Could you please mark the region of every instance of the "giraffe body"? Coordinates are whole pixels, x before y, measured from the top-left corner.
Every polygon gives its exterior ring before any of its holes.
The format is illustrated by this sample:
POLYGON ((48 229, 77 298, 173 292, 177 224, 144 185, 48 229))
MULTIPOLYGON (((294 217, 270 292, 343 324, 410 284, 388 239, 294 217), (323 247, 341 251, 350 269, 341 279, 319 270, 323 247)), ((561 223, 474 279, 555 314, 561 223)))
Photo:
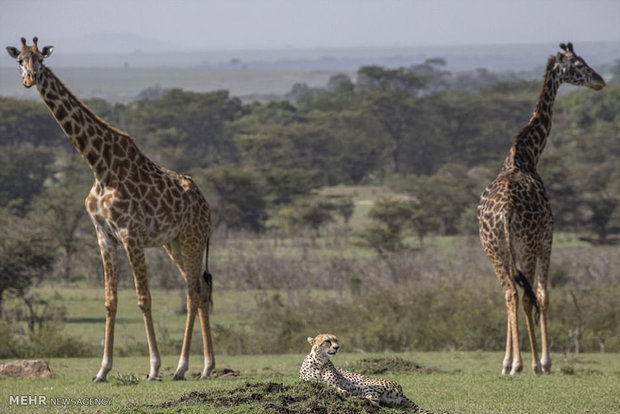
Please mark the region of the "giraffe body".
POLYGON ((536 108, 528 124, 516 137, 497 177, 483 192, 478 209, 479 231, 483 247, 503 288, 507 312, 507 329, 506 348, 502 374, 516 374, 522 370, 517 317, 518 297, 517 284, 524 286, 523 306, 532 354, 532 368, 535 373, 550 373, 551 363, 547 340, 547 314, 549 303, 547 280, 552 246, 553 228, 553 217, 543 182, 537 171, 537 164, 551 129, 552 109, 558 89, 563 82, 587 86, 596 90, 602 89, 605 84, 602 78, 574 53, 573 45, 559 45, 564 50, 548 60, 542 89, 536 108), (541 355, 539 359, 532 312, 533 308, 538 310, 541 334, 541 355), (536 290, 532 289, 536 280, 536 290))
POLYGON ((54 48, 48 46, 39 51, 36 38, 30 48, 22 37, 22 49, 7 47, 8 53, 19 61, 24 87, 36 86, 44 101, 69 139, 93 171, 95 181, 85 201, 85 206, 96 230, 104 268, 106 320, 104 351, 101 368, 93 380, 97 382, 105 381, 113 360, 114 329, 117 305, 118 269, 117 251, 119 243, 126 252, 133 275, 138 302, 143 314, 150 357, 149 381, 158 379, 161 360, 157 346, 151 313, 151 303, 144 252, 144 248, 163 246, 180 271, 187 284, 187 318, 181 355, 174 379, 182 379, 188 367, 189 351, 195 315, 199 314, 202 331, 205 363, 201 378, 208 377, 215 366, 209 322, 212 283, 208 268, 208 247, 211 229, 210 212, 208 204, 191 178, 159 166, 143 154, 129 135, 108 125, 72 94, 42 61, 51 54, 54 48))

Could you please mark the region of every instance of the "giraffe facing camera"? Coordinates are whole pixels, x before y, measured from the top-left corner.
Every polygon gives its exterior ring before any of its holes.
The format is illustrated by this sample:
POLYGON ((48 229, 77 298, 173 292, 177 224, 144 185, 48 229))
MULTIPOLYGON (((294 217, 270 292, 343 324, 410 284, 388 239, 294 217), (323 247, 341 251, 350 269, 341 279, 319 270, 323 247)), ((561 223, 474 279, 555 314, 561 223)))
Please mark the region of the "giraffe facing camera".
POLYGON ((144 155, 129 135, 111 126, 97 116, 68 89, 43 62, 55 50, 51 45, 39 50, 36 36, 31 47, 21 38, 22 48, 6 47, 8 54, 18 61, 24 86, 30 88, 35 84, 43 100, 75 148, 89 165, 94 175, 95 181, 85 201, 86 208, 96 230, 104 271, 106 320, 104 350, 101 367, 92 381, 103 382, 112 368, 114 335, 117 306, 118 266, 117 250, 119 243, 125 249, 134 278, 138 303, 143 315, 150 357, 148 380, 158 380, 161 363, 151 313, 151 299, 146 270, 144 248, 163 246, 187 283, 187 316, 181 355, 173 379, 183 379, 188 368, 191 339, 195 317, 198 312, 202 332, 204 363, 201 379, 209 377, 215 365, 209 319, 211 301, 212 279, 208 269, 208 251, 211 228, 210 207, 191 178, 159 166, 144 155))

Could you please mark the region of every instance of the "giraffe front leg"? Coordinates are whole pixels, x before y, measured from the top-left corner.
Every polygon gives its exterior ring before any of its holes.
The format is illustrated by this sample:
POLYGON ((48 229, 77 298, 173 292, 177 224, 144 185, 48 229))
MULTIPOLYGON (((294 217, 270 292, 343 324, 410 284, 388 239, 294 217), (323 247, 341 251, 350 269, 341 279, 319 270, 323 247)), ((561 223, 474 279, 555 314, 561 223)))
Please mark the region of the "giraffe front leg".
POLYGON ((130 266, 133 272, 138 304, 143 314, 150 358, 150 370, 147 379, 148 381, 159 380, 159 371, 161 364, 161 360, 157 345, 151 312, 151 297, 148 284, 144 251, 140 244, 128 237, 124 237, 123 241, 127 254, 130 266))
POLYGON ((118 265, 117 256, 117 243, 115 239, 107 236, 103 230, 96 227, 97 231, 99 245, 103 263, 105 283, 105 297, 106 319, 104 345, 104 350, 101 367, 97 374, 92 380, 95 382, 105 382, 108 374, 113 365, 113 356, 114 334, 115 319, 117 308, 118 265))

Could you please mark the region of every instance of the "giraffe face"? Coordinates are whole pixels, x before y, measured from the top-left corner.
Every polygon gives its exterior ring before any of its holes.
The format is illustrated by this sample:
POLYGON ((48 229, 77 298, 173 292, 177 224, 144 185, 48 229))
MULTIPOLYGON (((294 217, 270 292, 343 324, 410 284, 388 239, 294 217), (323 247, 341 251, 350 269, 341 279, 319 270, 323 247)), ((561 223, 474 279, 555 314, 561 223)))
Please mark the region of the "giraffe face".
POLYGON ((9 55, 18 61, 23 84, 27 88, 29 88, 36 84, 42 65, 43 60, 51 55, 53 51, 53 46, 45 46, 40 52, 37 45, 38 38, 34 37, 32 46, 26 46, 26 38, 21 38, 22 46, 21 51, 14 47, 5 47, 9 55))
POLYGON ((561 43, 560 47, 563 51, 558 53, 557 58, 561 80, 574 85, 582 86, 586 86, 595 90, 601 90, 605 85, 603 78, 590 67, 583 58, 575 54, 573 49, 573 45, 569 42, 568 44, 561 43))

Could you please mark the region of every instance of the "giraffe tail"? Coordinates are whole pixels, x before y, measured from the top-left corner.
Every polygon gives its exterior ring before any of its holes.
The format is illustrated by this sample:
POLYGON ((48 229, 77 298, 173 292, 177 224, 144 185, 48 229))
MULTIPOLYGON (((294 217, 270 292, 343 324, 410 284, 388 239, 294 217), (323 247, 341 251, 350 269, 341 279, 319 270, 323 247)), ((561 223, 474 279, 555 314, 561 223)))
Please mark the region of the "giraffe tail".
POLYGON ((207 299, 211 310, 213 309, 212 290, 212 285, 213 287, 212 280, 212 276, 209 272, 205 271, 203 274, 203 279, 205 280, 208 290, 208 297, 207 299))
POLYGON ((517 269, 517 273, 514 277, 515 283, 519 286, 524 289, 524 294, 527 295, 534 305, 536 317, 535 321, 537 324, 540 316, 540 311, 536 295, 531 285, 527 279, 520 270, 517 269))
MULTIPOLYGON (((538 323, 540 311, 537 299, 531 285, 525 276, 516 266, 515 253, 512 242, 510 227, 510 219, 508 218, 504 220, 504 230, 507 244, 510 255, 509 268, 509 272, 514 274, 513 278, 516 284, 524 289, 524 293, 534 305, 536 318, 535 319, 536 323, 538 323)), ((509 217, 512 214, 508 214, 509 217)))
POLYGON ((207 300, 209 304, 210 310, 213 310, 213 302, 212 297, 213 285, 212 276, 208 269, 209 244, 208 239, 205 251, 205 270, 202 276, 205 282, 208 289, 208 295, 207 300))

